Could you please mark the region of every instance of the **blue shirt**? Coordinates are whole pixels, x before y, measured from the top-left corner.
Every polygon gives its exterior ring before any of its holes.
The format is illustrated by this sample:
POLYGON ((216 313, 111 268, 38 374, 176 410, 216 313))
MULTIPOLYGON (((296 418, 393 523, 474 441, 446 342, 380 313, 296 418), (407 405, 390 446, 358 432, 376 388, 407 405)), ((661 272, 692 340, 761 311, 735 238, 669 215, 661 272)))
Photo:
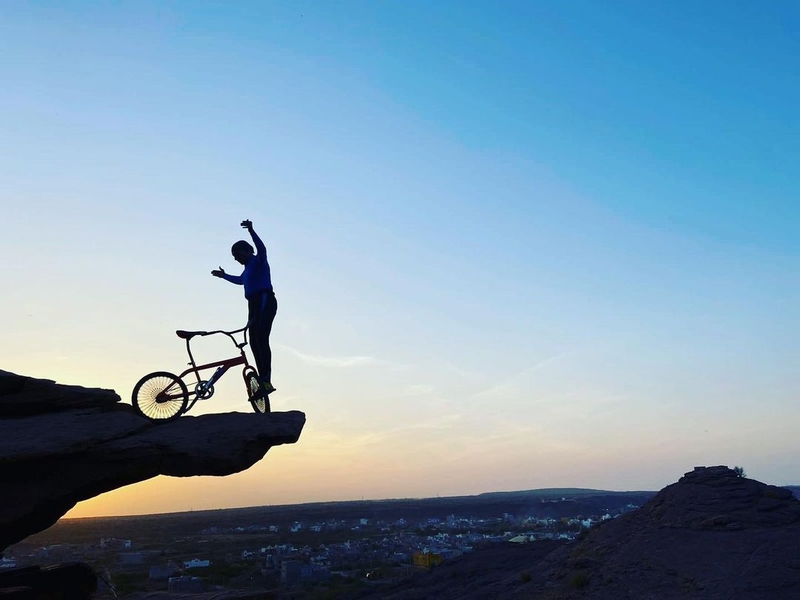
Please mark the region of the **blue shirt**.
POLYGON ((244 286, 244 296, 249 299, 259 292, 268 291, 272 291, 271 274, 268 262, 266 249, 262 241, 254 231, 250 232, 256 248, 256 254, 251 257, 244 266, 244 270, 240 276, 236 276, 225 273, 222 277, 232 283, 244 286))

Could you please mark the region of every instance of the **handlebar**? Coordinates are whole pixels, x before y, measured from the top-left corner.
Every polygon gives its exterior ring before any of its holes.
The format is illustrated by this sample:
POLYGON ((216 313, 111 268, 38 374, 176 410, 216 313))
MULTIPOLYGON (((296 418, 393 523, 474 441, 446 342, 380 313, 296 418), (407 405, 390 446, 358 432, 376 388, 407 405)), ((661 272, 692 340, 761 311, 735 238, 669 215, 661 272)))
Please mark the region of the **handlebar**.
POLYGON ((243 327, 235 330, 226 331, 224 330, 202 331, 195 331, 177 330, 176 335, 180 338, 186 340, 188 350, 189 343, 192 338, 196 336, 205 336, 217 334, 223 334, 228 336, 233 342, 236 347, 240 349, 247 345, 247 324, 243 327), (244 332, 244 340, 240 345, 233 336, 233 334, 244 332))

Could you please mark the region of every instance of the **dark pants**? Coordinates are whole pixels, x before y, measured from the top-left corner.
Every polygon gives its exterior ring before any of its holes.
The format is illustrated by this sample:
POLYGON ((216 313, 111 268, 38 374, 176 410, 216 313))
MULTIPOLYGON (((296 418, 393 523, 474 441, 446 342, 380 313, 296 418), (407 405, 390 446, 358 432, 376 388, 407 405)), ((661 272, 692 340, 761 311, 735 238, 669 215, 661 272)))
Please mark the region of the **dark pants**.
POLYGON ((271 381, 271 352, 269 341, 272 326, 277 310, 277 301, 273 291, 258 292, 252 297, 248 299, 248 316, 250 343, 259 375, 265 381, 271 381))

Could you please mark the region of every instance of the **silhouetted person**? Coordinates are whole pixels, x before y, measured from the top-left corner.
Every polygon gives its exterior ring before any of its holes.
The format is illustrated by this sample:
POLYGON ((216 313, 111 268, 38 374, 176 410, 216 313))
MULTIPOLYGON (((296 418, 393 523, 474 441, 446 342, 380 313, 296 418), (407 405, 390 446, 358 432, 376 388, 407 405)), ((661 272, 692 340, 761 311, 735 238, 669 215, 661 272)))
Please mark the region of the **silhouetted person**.
POLYGON ((271 350, 268 342, 272 326, 277 310, 277 302, 272 286, 270 269, 265 246, 254 230, 251 220, 245 220, 240 223, 250 234, 255 246, 255 251, 249 243, 243 240, 237 241, 230 249, 235 260, 245 266, 241 276, 227 275, 220 265, 219 270, 212 270, 211 274, 238 285, 244 285, 244 294, 248 302, 248 324, 251 347, 265 393, 276 391, 271 382, 271 350))

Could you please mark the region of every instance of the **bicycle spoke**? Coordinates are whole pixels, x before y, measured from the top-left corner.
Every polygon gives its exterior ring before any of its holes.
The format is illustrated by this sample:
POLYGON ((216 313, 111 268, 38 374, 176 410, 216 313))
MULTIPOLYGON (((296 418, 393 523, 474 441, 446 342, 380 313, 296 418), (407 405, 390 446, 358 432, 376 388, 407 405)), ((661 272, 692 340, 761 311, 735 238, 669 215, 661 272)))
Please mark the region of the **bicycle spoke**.
POLYGON ((140 381, 134 391, 134 405, 144 416, 154 421, 164 421, 176 418, 180 415, 185 405, 187 394, 184 383, 171 373, 159 372, 147 376, 140 381))

